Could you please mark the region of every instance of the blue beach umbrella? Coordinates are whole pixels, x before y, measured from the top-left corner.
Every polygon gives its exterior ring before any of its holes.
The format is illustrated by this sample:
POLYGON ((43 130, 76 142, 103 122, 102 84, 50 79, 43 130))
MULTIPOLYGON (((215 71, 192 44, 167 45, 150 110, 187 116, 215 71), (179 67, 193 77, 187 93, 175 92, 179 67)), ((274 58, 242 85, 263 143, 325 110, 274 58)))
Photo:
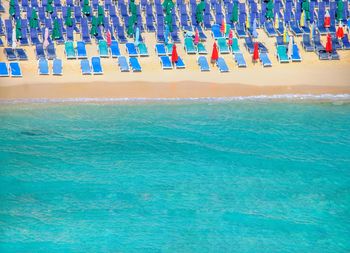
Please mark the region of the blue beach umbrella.
POLYGON ((139 27, 136 28, 135 37, 135 44, 136 46, 140 43, 139 38, 140 40, 140 31, 139 27))
POLYGON ((254 17, 253 26, 253 30, 252 34, 254 38, 257 38, 258 37, 257 28, 257 22, 255 18, 254 17))
POLYGON ((166 25, 165 34, 164 33, 165 40, 165 44, 168 44, 168 39, 170 31, 169 32, 169 27, 170 26, 166 25))

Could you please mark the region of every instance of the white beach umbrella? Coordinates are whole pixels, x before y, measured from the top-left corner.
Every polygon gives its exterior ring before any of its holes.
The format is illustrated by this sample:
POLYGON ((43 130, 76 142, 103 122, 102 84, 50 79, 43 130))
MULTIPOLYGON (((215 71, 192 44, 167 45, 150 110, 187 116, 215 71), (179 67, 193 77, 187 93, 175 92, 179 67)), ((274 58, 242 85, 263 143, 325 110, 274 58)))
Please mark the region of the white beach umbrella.
POLYGON ((12 34, 12 49, 15 49, 17 46, 16 31, 16 29, 13 29, 12 34))
POLYGON ((293 37, 290 37, 288 47, 288 58, 291 59, 292 58, 293 50, 293 37))
POLYGON ((49 44, 48 38, 49 36, 49 31, 47 27, 45 28, 44 37, 43 48, 46 49, 49 44))

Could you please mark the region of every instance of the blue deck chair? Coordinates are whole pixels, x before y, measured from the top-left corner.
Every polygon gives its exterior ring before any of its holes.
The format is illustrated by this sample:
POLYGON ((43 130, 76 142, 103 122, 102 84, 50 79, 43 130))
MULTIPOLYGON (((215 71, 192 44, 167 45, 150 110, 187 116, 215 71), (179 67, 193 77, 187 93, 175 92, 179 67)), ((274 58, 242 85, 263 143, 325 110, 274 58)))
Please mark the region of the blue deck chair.
POLYGON ((178 60, 175 64, 176 68, 179 69, 184 69, 186 67, 185 64, 180 56, 178 56, 178 60))
POLYGON ((131 68, 133 72, 141 72, 142 70, 141 66, 138 60, 138 58, 134 57, 130 57, 129 59, 129 63, 131 68))
POLYGON ((203 72, 206 71, 210 71, 210 68, 207 60, 205 56, 199 56, 197 61, 201 71, 203 72))
POLYGON ((254 44, 251 37, 247 37, 246 36, 244 45, 250 54, 252 54, 254 51, 254 44))
POLYGON ((35 47, 36 57, 37 59, 44 58, 45 58, 45 54, 43 46, 43 44, 39 43, 41 44, 36 44, 35 47))
POLYGON ((52 60, 52 59, 56 58, 56 53, 55 48, 53 43, 50 43, 46 49, 47 58, 48 60, 52 60))
POLYGON ((38 35, 38 30, 34 28, 30 28, 30 36, 31 44, 34 45, 39 44, 40 42, 38 35))
POLYGON ((4 45, 3 41, 0 36, 0 47, 3 47, 4 45))
POLYGON ((198 42, 197 48, 198 54, 201 54, 206 55, 208 53, 206 48, 205 48, 204 44, 200 42, 199 44, 198 42))
POLYGON ((126 43, 126 49, 129 56, 130 57, 137 57, 138 55, 138 53, 134 43, 126 43))
POLYGON ((144 57, 149 56, 149 55, 147 47, 145 43, 139 43, 138 46, 139 53, 141 57, 144 57))
POLYGON ((298 44, 293 44, 293 49, 292 58, 292 62, 301 62, 302 60, 301 56, 300 55, 299 49, 297 45, 298 44))
POLYGON ((190 37, 186 37, 184 41, 184 48, 187 54, 196 54, 197 52, 197 51, 192 38, 190 37))
POLYGON ((223 37, 223 36, 220 31, 220 25, 216 24, 214 24, 214 26, 213 24, 211 28, 212 36, 215 40, 216 39, 223 37))
POLYGON ((350 50, 350 44, 348 34, 345 34, 343 38, 342 39, 343 49, 348 50, 350 50))
POLYGON ((28 60, 28 58, 27 54, 25 50, 21 48, 17 48, 16 50, 15 48, 15 52, 17 56, 18 60, 28 60))
POLYGON ((298 21, 291 21, 290 24, 290 28, 292 32, 295 36, 302 36, 304 34, 303 30, 302 30, 297 22, 298 21))
POLYGON ((247 66, 246 62, 242 53, 235 53, 234 55, 234 59, 238 67, 247 67, 247 66))
POLYGON ((61 59, 57 59, 57 58, 53 60, 53 64, 52 71, 53 75, 62 75, 62 61, 61 59))
POLYGON ((165 48, 164 44, 156 44, 155 49, 157 53, 158 56, 163 56, 167 54, 166 52, 166 48, 165 48))
POLYGON ((283 38, 283 36, 276 36, 276 41, 275 45, 277 46, 282 45, 286 45, 286 43, 284 43, 283 38))
POLYGON ((173 67, 170 60, 168 56, 160 56, 160 60, 162 67, 163 70, 168 69, 172 69, 173 67))
POLYGON ((271 21, 267 21, 266 23, 265 21, 264 28, 265 31, 269 37, 273 37, 278 35, 274 27, 272 22, 271 21))
POLYGON ((311 52, 315 51, 315 46, 311 44, 311 42, 310 35, 308 34, 303 34, 301 44, 305 51, 307 52, 311 52))
POLYGON ((317 33, 315 35, 314 33, 313 40, 313 41, 316 51, 324 50, 325 49, 322 43, 321 42, 320 35, 321 34, 317 33))
POLYGON ((10 61, 17 60, 17 56, 14 49, 10 48, 6 48, 5 47, 4 52, 6 56, 8 61, 10 61))
POLYGON ((225 38, 218 38, 218 41, 217 39, 219 51, 221 54, 226 54, 230 53, 230 50, 228 46, 225 38))
POLYGON ((92 57, 91 60, 92 70, 94 75, 99 75, 103 74, 103 73, 100 57, 92 57))
POLYGON ((90 63, 88 59, 84 59, 82 60, 81 60, 80 64, 81 70, 83 75, 91 75, 91 68, 90 63))
POLYGON ((87 59, 87 55, 86 46, 84 41, 78 41, 77 44, 77 55, 78 59, 87 59))
POLYGON ((118 42, 114 40, 111 43, 110 48, 112 56, 112 58, 116 58, 120 56, 121 55, 118 42))
POLYGON ((21 68, 19 62, 10 62, 9 64, 11 75, 11 77, 22 77, 22 73, 21 68))
POLYGON ((268 53, 268 50, 264 43, 260 42, 258 42, 258 48, 260 53, 268 53))
MULTIPOLYGON (((130 68, 129 70, 129 65, 125 56, 119 56, 118 59, 118 64, 121 72, 129 72, 130 68)), ((130 59, 132 59, 131 57, 130 59)))
POLYGON ((332 47, 337 50, 341 50, 342 48, 342 46, 339 41, 336 35, 334 33, 332 36, 332 47))
POLYGON ((277 51, 276 55, 279 62, 280 63, 289 63, 289 59, 287 53, 287 47, 283 45, 279 45, 281 46, 277 46, 277 51))
POLYGON ((43 58, 39 58, 38 63, 38 69, 39 75, 49 75, 49 69, 48 60, 47 60, 43 58))
POLYGON ((9 72, 6 62, 0 62, 0 77, 7 77, 9 76, 9 72))
POLYGON ((331 60, 340 60, 340 57, 337 51, 338 50, 333 49, 330 56, 331 58, 331 60))
POLYGON ((260 56, 260 60, 264 68, 265 67, 272 67, 272 64, 270 59, 269 58, 267 53, 261 53, 260 56))
POLYGON ((238 23, 237 25, 236 23, 235 30, 236 34, 238 38, 242 38, 247 36, 246 30, 245 29, 245 25, 240 23, 238 23))
POLYGON ((319 50, 318 49, 317 54, 319 58, 319 60, 330 60, 331 58, 330 59, 330 55, 327 51, 326 53, 326 50, 319 50))
POLYGON ((220 72, 229 72, 229 69, 225 61, 222 57, 221 58, 220 56, 216 62, 217 67, 218 67, 220 72))

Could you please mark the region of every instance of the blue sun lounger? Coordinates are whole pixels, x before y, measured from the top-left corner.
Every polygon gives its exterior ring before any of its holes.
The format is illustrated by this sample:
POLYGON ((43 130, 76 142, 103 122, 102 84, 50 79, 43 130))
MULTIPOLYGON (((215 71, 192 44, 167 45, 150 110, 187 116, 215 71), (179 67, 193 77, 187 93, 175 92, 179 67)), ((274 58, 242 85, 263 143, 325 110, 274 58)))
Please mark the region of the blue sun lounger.
POLYGON ((317 53, 320 61, 321 60, 330 60, 330 56, 328 52, 325 51, 327 50, 318 50, 317 53))
POLYGON ((85 42, 83 41, 78 41, 77 44, 77 55, 78 59, 87 59, 87 55, 85 42))
POLYGON ((271 21, 267 21, 266 23, 265 21, 264 28, 265 31, 269 37, 273 37, 278 35, 274 27, 272 22, 271 21))
POLYGON ((53 43, 50 43, 46 49, 47 57, 48 60, 52 60, 52 59, 56 58, 56 53, 55 48, 53 43))
POLYGON ((186 67, 185 64, 180 56, 178 56, 178 60, 175 64, 176 68, 179 69, 184 69, 186 67))
POLYGON ((315 47, 311 43, 310 35, 308 34, 303 34, 301 44, 305 51, 307 52, 311 52, 315 51, 315 47))
POLYGON ((187 54, 196 54, 197 52, 197 51, 192 38, 188 37, 186 37, 184 41, 184 48, 187 54))
POLYGON ((220 30, 220 25, 216 24, 213 24, 211 28, 212 36, 215 40, 219 38, 223 37, 223 36, 220 30))
POLYGON ((197 61, 201 71, 203 72, 206 71, 210 71, 210 68, 207 60, 205 56, 199 56, 197 61))
POLYGON ((156 44, 155 49, 157 53, 158 56, 164 56, 168 53, 166 53, 166 49, 164 45, 165 44, 156 44))
POLYGON ((61 59, 57 59, 57 58, 53 60, 53 64, 52 71, 53 75, 62 75, 62 61, 61 59))
POLYGON ((15 52, 17 56, 18 60, 28 60, 28 57, 25 50, 21 48, 17 48, 16 50, 15 48, 15 52))
POLYGON ((225 61, 222 57, 219 57, 216 63, 217 67, 218 67, 220 72, 229 72, 229 69, 225 61))
POLYGON ((12 62, 10 63, 9 63, 11 75, 11 77, 22 77, 22 73, 19 62, 12 62))
POLYGON ((98 45, 99 56, 102 58, 108 58, 109 56, 108 46, 106 41, 104 40, 99 40, 98 45))
POLYGON ((247 67, 247 66, 246 62, 242 53, 235 53, 234 56, 235 62, 236 62, 238 67, 247 67))
POLYGON ((116 58, 120 56, 121 55, 118 42, 114 40, 111 43, 110 48, 112 56, 112 58, 116 58))
POLYGON ((138 55, 138 53, 134 43, 126 43, 126 49, 129 56, 130 57, 137 57, 138 55))
POLYGON ((92 70, 94 75, 99 75, 103 74, 103 73, 100 57, 92 57, 91 60, 92 70))
POLYGON ((145 43, 139 43, 138 46, 139 53, 141 57, 144 57, 149 56, 149 55, 147 47, 145 43))
POLYGON ((321 42, 320 34, 318 33, 316 34, 314 34, 313 40, 316 52, 317 51, 323 50, 325 49, 322 43, 321 42))
POLYGON ((300 55, 299 49, 297 45, 298 44, 293 44, 293 51, 291 59, 292 59, 292 62, 301 62, 302 60, 301 56, 300 55))
POLYGON ((90 63, 88 59, 84 59, 82 60, 81 60, 80 64, 81 70, 83 75, 91 75, 91 68, 90 63))
POLYGON ((340 57, 337 51, 338 50, 333 49, 330 56, 331 58, 331 60, 340 60, 340 57))
POLYGON ((244 44, 249 53, 252 54, 254 51, 254 44, 251 37, 247 37, 245 38, 245 42, 244 44))
POLYGON ((207 50, 204 45, 204 44, 200 42, 199 44, 198 42, 197 48, 198 54, 202 54, 206 55, 207 54, 207 50))
POLYGON ((9 72, 6 62, 0 62, 0 77, 7 77, 9 76, 9 72))
MULTIPOLYGON (((125 56, 122 56, 118 57, 118 64, 121 72, 129 72, 130 68, 129 70, 129 66, 127 60, 125 56)), ((132 59, 131 57, 130 59, 132 59)))
POLYGON ((343 38, 342 39, 343 49, 348 50, 350 50, 350 44, 348 36, 348 34, 345 34, 343 38))
POLYGON ((15 53, 14 49, 10 48, 6 48, 5 47, 4 52, 6 56, 8 61, 18 60, 17 59, 17 55, 15 53))
POLYGON ((265 67, 271 67, 272 65, 271 60, 269 58, 267 53, 261 53, 260 56, 260 60, 264 68, 265 67))
POLYGON ((170 60, 168 56, 160 56, 160 59, 162 67, 163 70, 168 69, 172 69, 173 67, 170 60))
POLYGON ((44 59, 45 58, 40 58, 38 61, 38 69, 39 75, 49 75, 49 69, 48 60, 44 59))
POLYGON ((36 46, 35 50, 36 54, 36 58, 38 58, 36 59, 45 58, 45 54, 43 46, 44 45, 40 43, 35 45, 36 46))
POLYGON ((217 40, 218 44, 219 52, 222 54, 226 54, 230 53, 230 50, 228 46, 225 38, 220 38, 217 40))
POLYGON ((141 72, 142 70, 141 66, 138 60, 138 58, 134 57, 130 57, 129 59, 129 63, 131 68, 133 72, 141 72))

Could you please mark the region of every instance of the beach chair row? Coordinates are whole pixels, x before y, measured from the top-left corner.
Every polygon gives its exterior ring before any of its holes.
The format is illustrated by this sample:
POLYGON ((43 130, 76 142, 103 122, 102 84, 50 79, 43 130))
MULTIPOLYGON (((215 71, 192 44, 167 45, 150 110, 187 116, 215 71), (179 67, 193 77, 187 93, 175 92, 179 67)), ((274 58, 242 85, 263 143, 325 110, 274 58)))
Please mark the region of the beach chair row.
POLYGON ((11 76, 12 77, 22 77, 22 73, 21 69, 20 64, 19 62, 11 62, 8 64, 5 62, 0 62, 0 77, 7 77, 11 76))
MULTIPOLYGON (((90 61, 87 59, 83 59, 81 60, 80 65, 81 71, 83 75, 102 75, 103 73, 103 69, 100 57, 92 57, 90 61)), ((117 56, 118 65, 121 72, 141 72, 142 68, 138 60, 139 59, 135 57, 131 57, 128 59, 124 56, 119 56, 118 58, 117 56)))
POLYGON ((57 58, 54 59, 53 58, 51 71, 50 72, 49 62, 48 60, 44 58, 40 58, 38 61, 38 74, 41 75, 50 75, 51 72, 53 76, 54 75, 60 76, 63 72, 63 65, 62 60, 57 58))
POLYGON ((4 48, 4 54, 5 54, 8 61, 14 61, 18 60, 23 61, 28 60, 28 57, 26 52, 25 49, 19 48, 14 49, 10 48, 4 48))

